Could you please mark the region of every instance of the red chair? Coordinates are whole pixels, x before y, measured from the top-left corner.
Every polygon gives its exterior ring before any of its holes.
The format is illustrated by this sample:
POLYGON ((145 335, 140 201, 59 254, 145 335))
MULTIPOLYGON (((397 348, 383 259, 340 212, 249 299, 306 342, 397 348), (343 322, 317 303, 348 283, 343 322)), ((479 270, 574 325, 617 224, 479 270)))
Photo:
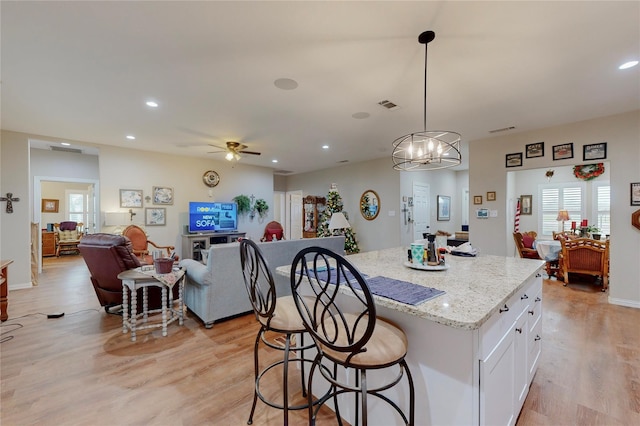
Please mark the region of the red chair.
POLYGON ((279 222, 275 221, 271 221, 266 225, 263 236, 263 237, 259 240, 263 242, 268 241, 273 241, 275 235, 275 240, 281 240, 285 239, 284 234, 284 230, 282 226, 279 222))
POLYGON ((535 240, 537 233, 533 231, 521 233, 519 232, 514 232, 513 235, 516 247, 521 258, 540 259, 539 255, 536 249, 532 249, 532 245, 535 240))

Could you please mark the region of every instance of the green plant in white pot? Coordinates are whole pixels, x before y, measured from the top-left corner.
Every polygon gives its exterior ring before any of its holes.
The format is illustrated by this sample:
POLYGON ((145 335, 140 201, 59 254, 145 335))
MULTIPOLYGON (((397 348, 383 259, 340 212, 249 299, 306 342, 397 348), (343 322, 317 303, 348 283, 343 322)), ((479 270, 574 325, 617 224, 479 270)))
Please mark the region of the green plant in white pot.
POLYGON ((260 218, 264 218, 267 214, 269 209, 269 207, 267 203, 264 199, 257 199, 255 203, 254 208, 255 210, 258 214, 260 218))
POLYGON ((239 215, 243 215, 249 213, 251 210, 251 205, 249 197, 245 195, 241 194, 233 198, 233 202, 234 200, 237 204, 238 208, 238 213, 239 215))

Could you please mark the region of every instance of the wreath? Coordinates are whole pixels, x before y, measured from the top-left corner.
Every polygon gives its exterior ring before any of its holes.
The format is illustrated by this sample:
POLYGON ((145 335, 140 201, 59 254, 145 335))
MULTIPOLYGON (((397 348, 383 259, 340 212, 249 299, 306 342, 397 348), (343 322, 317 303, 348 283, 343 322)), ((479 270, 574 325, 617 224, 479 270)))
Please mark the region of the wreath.
POLYGON ((599 176, 603 174, 605 170, 603 163, 599 163, 595 164, 579 165, 574 166, 573 172, 575 177, 582 180, 588 181, 594 179, 599 176))

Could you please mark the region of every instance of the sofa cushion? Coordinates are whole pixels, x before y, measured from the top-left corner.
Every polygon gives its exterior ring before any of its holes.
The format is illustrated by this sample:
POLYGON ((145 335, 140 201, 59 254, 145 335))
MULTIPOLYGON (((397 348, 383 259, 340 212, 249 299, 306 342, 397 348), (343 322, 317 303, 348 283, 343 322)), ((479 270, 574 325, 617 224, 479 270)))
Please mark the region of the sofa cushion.
POLYGON ((74 229, 75 230, 61 230, 58 235, 60 241, 78 241, 79 239, 79 235, 78 231, 74 229))

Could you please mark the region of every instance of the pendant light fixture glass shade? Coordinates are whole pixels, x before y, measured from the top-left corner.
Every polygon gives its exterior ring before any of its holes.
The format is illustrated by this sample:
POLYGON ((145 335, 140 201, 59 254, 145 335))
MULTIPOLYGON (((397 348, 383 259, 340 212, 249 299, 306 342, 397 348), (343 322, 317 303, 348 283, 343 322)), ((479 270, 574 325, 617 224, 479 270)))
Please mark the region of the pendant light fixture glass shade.
POLYGON ((451 131, 426 131, 426 100, 427 78, 427 49, 428 43, 434 40, 436 34, 432 31, 425 31, 419 37, 419 42, 425 45, 424 95, 424 104, 423 131, 411 133, 397 138, 393 143, 393 152, 392 157, 395 170, 406 171, 437 170, 457 166, 462 162, 460 147, 461 134, 451 131))

